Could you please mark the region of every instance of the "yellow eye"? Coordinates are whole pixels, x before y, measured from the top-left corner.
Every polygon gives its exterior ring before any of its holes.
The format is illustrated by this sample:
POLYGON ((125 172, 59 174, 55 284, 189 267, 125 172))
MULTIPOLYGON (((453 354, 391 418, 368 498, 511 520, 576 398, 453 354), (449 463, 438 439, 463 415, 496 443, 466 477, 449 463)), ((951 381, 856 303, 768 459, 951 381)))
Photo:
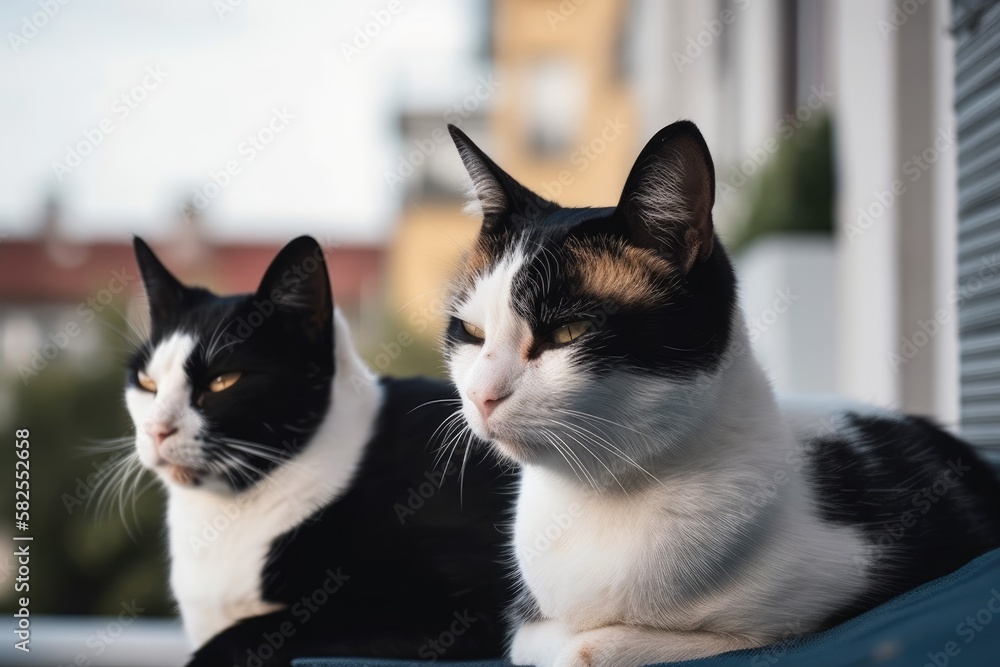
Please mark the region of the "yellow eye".
POLYGON ((141 388, 149 392, 154 393, 157 391, 157 385, 145 372, 140 370, 137 375, 138 383, 141 388))
POLYGON ((241 373, 237 372, 223 374, 217 377, 209 383, 209 390, 217 393, 229 388, 237 382, 241 377, 241 373))
POLYGON ((560 327, 553 332, 552 337, 553 342, 560 345, 569 343, 581 336, 591 328, 593 322, 587 321, 581 321, 560 327))
POLYGON ((479 340, 485 340, 485 332, 478 327, 467 322, 463 321, 462 323, 465 331, 471 336, 479 340))

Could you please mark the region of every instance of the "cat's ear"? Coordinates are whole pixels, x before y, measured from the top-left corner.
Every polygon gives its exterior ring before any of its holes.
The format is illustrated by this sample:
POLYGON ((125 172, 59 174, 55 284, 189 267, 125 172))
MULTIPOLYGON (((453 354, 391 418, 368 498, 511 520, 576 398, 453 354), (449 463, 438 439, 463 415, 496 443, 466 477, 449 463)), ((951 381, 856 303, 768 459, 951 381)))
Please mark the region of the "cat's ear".
POLYGON ((647 144, 640 154, 627 179, 617 210, 628 230, 630 238, 638 245, 654 249, 678 262, 685 272, 712 254, 714 239, 712 212, 715 195, 714 165, 706 143, 698 128, 691 121, 678 121, 659 131, 647 144))
POLYGON ((265 273, 257 290, 257 298, 271 302, 284 317, 291 320, 311 340, 316 340, 319 336, 332 331, 333 299, 323 250, 316 240, 308 236, 301 236, 288 243, 274 258, 265 273))
POLYGON ((510 216, 519 214, 532 220, 542 208, 554 205, 546 201, 518 182, 503 170, 478 147, 472 141, 465 133, 453 125, 448 124, 448 129, 459 153, 461 159, 472 181, 474 199, 470 202, 472 210, 480 212, 483 218, 483 232, 490 232, 499 229, 503 223, 509 221, 510 216))
POLYGON ((154 325, 161 315, 175 311, 187 293, 187 288, 174 277, 164 266, 149 247, 140 237, 136 236, 133 241, 134 250, 149 305, 151 318, 154 325))

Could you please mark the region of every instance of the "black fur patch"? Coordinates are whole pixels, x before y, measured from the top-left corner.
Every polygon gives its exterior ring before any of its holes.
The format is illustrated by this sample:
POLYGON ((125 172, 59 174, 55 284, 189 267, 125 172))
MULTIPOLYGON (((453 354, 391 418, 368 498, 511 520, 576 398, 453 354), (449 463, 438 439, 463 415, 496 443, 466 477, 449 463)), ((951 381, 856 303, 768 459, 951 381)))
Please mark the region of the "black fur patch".
POLYGON ((847 414, 844 427, 811 443, 810 473, 814 481, 822 518, 832 523, 859 527, 870 541, 868 550, 857 566, 871 572, 870 586, 864 598, 835 613, 829 620, 828 626, 864 611, 899 594, 955 570, 984 552, 1000 547, 1000 482, 991 467, 981 460, 970 446, 924 419, 913 417, 893 418, 847 414))

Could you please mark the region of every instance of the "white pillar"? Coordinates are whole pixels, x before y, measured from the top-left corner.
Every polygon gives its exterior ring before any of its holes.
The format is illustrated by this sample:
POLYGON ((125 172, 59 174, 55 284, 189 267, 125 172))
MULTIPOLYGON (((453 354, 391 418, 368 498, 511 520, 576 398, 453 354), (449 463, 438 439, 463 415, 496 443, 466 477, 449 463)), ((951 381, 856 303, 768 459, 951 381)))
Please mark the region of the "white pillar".
POLYGON ((838 195, 836 218, 839 251, 838 284, 839 391, 853 398, 886 405, 896 405, 899 399, 898 376, 887 361, 898 345, 897 306, 897 209, 887 197, 899 168, 895 163, 895 52, 892 41, 884 38, 877 27, 880 20, 890 21, 890 3, 886 0, 841 0, 833 8, 836 81, 834 91, 838 195))
MULTIPOLYGON (((948 312, 948 320, 934 340, 935 347, 934 388, 935 415, 939 422, 957 432, 960 420, 959 355, 957 308, 951 296, 957 285, 957 240, 958 224, 957 179, 958 147, 957 142, 952 149, 943 153, 932 174, 934 191, 933 223, 935 276, 933 295, 935 309, 942 308, 948 312)), ((957 132, 954 103, 955 67, 954 39, 948 28, 951 24, 951 0, 934 0, 934 20, 930 37, 934 58, 932 77, 935 89, 933 123, 939 127, 951 127, 957 132)))

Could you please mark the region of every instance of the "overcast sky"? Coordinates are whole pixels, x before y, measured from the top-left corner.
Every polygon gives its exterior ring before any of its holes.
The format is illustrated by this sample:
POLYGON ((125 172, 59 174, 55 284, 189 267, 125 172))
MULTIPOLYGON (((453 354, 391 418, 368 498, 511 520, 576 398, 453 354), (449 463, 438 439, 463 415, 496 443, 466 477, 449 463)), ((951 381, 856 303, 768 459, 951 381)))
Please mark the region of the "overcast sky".
POLYGON ((470 65, 480 35, 473 29, 482 5, 458 0, 402 1, 401 9, 359 53, 344 56, 343 43, 354 44, 356 29, 374 20, 372 11, 387 19, 390 0, 164 0, 150 3, 122 0, 6 1, 0 4, 0 190, 0 234, 25 235, 36 226, 46 193, 55 192, 62 201, 69 230, 80 237, 112 237, 135 232, 155 237, 176 220, 179 204, 199 191, 212 195, 204 214, 213 235, 284 239, 291 233, 309 232, 351 240, 375 240, 388 232, 400 200, 386 185, 383 174, 396 163, 401 150, 394 130, 403 89, 439 98, 444 106, 472 88, 476 73, 470 65), (235 163, 237 171, 218 192, 211 184, 211 175, 235 163), (39 5, 50 2, 59 11, 45 19, 39 5), (67 152, 82 144, 80 162, 67 152), (25 27, 33 17, 42 28, 25 27))

